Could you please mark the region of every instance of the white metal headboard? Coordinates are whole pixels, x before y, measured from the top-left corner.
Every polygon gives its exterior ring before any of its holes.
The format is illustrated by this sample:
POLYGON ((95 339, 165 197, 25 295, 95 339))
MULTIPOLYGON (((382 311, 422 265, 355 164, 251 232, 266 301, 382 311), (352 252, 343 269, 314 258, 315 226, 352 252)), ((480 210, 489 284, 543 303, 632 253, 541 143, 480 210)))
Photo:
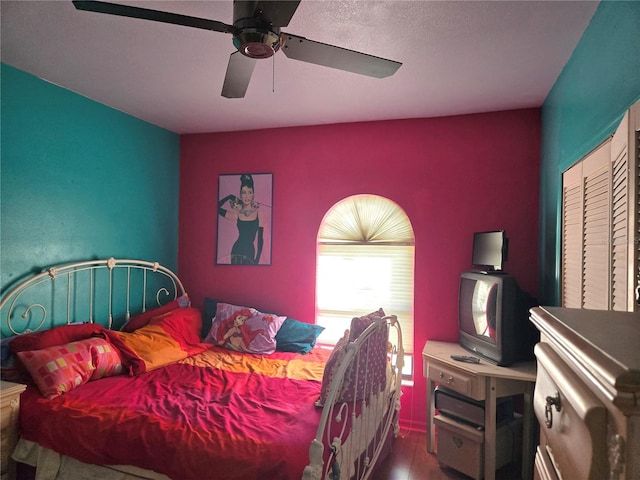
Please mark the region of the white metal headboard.
POLYGON ((46 329, 58 325, 79 322, 100 323, 109 328, 114 327, 114 318, 125 322, 134 314, 162 305, 186 293, 183 285, 175 273, 158 263, 139 260, 109 258, 105 260, 93 260, 53 266, 23 281, 3 294, 0 306, 3 334, 7 331, 15 335, 46 329))

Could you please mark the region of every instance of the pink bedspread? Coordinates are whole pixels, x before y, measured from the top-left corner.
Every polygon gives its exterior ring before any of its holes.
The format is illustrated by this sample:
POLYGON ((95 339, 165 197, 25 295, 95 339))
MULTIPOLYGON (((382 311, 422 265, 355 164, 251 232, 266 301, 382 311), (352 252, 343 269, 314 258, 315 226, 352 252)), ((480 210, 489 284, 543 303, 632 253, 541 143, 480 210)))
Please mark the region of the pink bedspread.
POLYGON ((133 377, 117 376, 90 382, 54 399, 46 399, 32 386, 22 395, 20 415, 22 437, 87 463, 100 464, 128 464, 156 471, 177 480, 200 479, 300 479, 304 468, 308 463, 308 448, 315 435, 321 411, 314 403, 319 397, 323 370, 330 351, 318 348, 306 355, 279 352, 264 356, 238 353, 212 346, 202 353, 174 364, 133 377))

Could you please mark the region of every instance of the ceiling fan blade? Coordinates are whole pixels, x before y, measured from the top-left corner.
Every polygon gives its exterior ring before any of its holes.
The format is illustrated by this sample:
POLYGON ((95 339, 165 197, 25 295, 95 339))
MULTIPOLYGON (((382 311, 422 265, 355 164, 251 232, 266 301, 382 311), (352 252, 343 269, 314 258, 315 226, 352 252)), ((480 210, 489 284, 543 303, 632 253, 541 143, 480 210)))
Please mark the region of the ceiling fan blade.
POLYGON ((318 42, 294 35, 285 33, 286 41, 282 49, 287 57, 297 60, 378 78, 382 78, 393 75, 403 63, 331 45, 318 42))
POLYGON ((247 89, 257 60, 253 58, 247 57, 236 51, 230 55, 229 61, 221 95, 227 98, 244 98, 247 89))
POLYGON ((76 9, 81 10, 142 19, 167 23, 215 31, 225 33, 232 33, 233 27, 222 22, 195 17, 148 9, 106 2, 96 1, 85 1, 75 0, 73 3, 76 9))
POLYGON ((276 27, 284 27, 288 25, 295 12, 300 4, 300 0, 259 0, 256 5, 255 12, 258 13, 258 18, 262 19, 276 27))

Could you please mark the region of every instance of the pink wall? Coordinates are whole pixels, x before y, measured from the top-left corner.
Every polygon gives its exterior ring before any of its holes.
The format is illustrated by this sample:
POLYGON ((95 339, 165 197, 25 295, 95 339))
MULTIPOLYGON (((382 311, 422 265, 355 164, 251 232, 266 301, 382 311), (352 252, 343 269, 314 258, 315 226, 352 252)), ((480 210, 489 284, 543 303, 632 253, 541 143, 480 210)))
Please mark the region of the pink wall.
MULTIPOLYGON (((421 349, 427 339, 457 341, 457 285, 459 272, 470 268, 472 232, 505 228, 511 242, 507 269, 529 293, 536 295, 540 140, 540 109, 530 109, 451 117, 330 125, 225 133, 182 135, 181 142, 179 241, 179 272, 195 305, 201 307, 206 296, 277 312, 308 322, 314 322, 316 234, 326 211, 339 200, 354 194, 371 193, 386 196, 400 205, 409 215, 416 237, 415 278, 415 309, 416 371, 414 387, 405 387, 401 416, 404 425, 423 429, 426 421, 426 382, 422 375, 421 349), (273 172, 274 185, 272 266, 215 266, 218 174, 273 172)), ((370 305, 373 310, 384 305, 370 305)))

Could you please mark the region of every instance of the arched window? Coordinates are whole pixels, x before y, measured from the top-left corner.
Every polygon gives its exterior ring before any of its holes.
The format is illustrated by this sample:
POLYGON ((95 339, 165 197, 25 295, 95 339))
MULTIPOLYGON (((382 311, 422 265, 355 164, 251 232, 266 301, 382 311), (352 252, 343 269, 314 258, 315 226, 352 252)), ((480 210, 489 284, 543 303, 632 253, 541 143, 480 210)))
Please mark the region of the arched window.
POLYGON ((335 204, 326 214, 320 226, 317 243, 316 323, 326 328, 318 340, 324 343, 334 344, 350 326, 351 318, 361 316, 382 307, 386 313, 397 315, 402 328, 404 349, 409 358, 413 351, 414 259, 414 236, 411 224, 403 209, 389 199, 376 195, 364 194, 349 197, 335 204))

